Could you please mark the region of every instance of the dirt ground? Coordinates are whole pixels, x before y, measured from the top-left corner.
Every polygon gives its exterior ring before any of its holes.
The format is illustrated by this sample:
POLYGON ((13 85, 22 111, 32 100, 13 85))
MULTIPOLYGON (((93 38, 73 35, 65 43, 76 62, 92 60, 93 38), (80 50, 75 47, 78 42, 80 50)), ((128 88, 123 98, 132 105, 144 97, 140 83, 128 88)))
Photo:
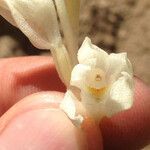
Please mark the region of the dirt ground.
MULTIPOLYGON (((85 36, 89 36, 95 44, 109 52, 128 52, 128 55, 134 67, 134 71, 136 75, 143 79, 144 81, 150 85, 150 72, 148 68, 150 63, 150 4, 150 0, 90 0, 86 0, 85 4, 83 4, 81 8, 80 25, 80 33, 79 40, 81 44, 85 36)), ((0 57, 8 57, 24 55, 31 55, 44 54, 32 46, 26 37, 20 32, 5 21, 4 19, 0 18, 0 57)))

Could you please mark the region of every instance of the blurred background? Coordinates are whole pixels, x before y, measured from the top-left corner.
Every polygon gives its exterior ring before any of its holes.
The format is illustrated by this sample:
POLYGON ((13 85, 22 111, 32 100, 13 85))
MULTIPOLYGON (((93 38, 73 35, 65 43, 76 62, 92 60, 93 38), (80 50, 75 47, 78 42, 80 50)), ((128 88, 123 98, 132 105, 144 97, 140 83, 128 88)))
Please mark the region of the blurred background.
MULTIPOLYGON (((149 69, 150 61, 150 0, 87 0, 81 10, 80 23, 80 33, 79 40, 80 44, 81 44, 85 36, 89 36, 92 39, 93 43, 97 45, 102 48, 108 52, 128 52, 129 59, 130 59, 134 67, 134 73, 145 81, 146 83, 150 85, 150 73, 149 69)), ((2 58, 7 57, 11 57, 31 55, 49 55, 49 51, 41 51, 32 46, 28 39, 17 29, 11 25, 5 20, 0 16, 0 57, 2 58)))

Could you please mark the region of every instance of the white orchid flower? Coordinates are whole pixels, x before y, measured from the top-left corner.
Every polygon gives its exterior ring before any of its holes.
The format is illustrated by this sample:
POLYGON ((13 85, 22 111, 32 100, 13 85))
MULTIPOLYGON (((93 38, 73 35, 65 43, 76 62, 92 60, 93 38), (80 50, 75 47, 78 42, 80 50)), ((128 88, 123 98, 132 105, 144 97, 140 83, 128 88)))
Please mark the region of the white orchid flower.
POLYGON ((78 43, 79 17, 79 0, 0 0, 0 15, 1 15, 12 24, 20 29, 29 39, 35 47, 42 49, 50 49, 52 53, 54 60, 56 64, 57 70, 63 82, 68 86, 69 84, 71 71, 73 66, 78 62, 76 56, 78 48, 78 43), (62 38, 58 20, 56 19, 59 17, 61 24, 61 28, 62 28, 65 41, 65 45, 62 38))
POLYGON ((110 116, 116 113, 125 109, 129 109, 132 105, 133 101, 133 81, 132 68, 130 63, 127 57, 126 53, 116 54, 111 54, 109 55, 105 52, 91 43, 90 39, 86 38, 78 53, 78 61, 77 58, 78 42, 79 20, 79 8, 80 0, 0 0, 0 15, 1 15, 12 24, 20 29, 30 40, 35 47, 42 49, 50 49, 52 53, 56 66, 58 72, 62 81, 64 82, 68 89, 62 102, 60 107, 78 127, 84 120, 84 116, 88 114, 93 117, 95 121, 99 121, 102 117, 106 115, 110 116), (62 35, 64 35, 64 39, 63 41, 62 35))
MULTIPOLYGON (((72 72, 70 84, 76 88, 80 89, 80 98, 81 98, 79 103, 84 107, 87 113, 93 117, 96 121, 100 121, 101 118, 105 116, 110 116, 118 112, 123 110, 128 109, 132 106, 133 100, 133 79, 132 67, 130 62, 127 57, 126 53, 113 54, 113 53, 109 55, 104 51, 96 46, 92 44, 90 39, 86 38, 78 52, 78 59, 79 63, 74 67, 72 72)), ((76 124, 81 124, 84 118, 81 119, 82 113, 84 117, 84 112, 83 112, 77 108, 79 104, 77 104, 77 99, 75 95, 70 90, 66 93, 65 97, 60 106, 76 124)))

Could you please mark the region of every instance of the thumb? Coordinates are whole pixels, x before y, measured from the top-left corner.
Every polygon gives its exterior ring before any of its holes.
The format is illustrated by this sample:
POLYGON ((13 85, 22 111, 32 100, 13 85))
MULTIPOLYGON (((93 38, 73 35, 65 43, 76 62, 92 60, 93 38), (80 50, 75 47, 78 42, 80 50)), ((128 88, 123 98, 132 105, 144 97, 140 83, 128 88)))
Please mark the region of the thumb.
MULTIPOLYGON (((53 92, 42 92, 44 93, 35 94, 27 97, 15 105, 7 112, 1 117, 0 122, 0 149, 11 150, 21 150, 19 149, 25 150, 29 149, 36 150, 40 150, 42 149, 47 150, 51 149, 52 150, 62 149, 69 150, 80 150, 88 149, 87 135, 90 133, 85 134, 80 128, 76 128, 62 111, 58 109, 59 103, 61 100, 63 95, 59 93, 53 92)), ((99 149, 99 144, 101 143, 97 143, 99 149)), ((92 131, 87 130, 91 133, 92 131)), ((92 127, 89 128, 92 130, 92 127)), ((97 148, 95 147, 93 150, 97 148)))

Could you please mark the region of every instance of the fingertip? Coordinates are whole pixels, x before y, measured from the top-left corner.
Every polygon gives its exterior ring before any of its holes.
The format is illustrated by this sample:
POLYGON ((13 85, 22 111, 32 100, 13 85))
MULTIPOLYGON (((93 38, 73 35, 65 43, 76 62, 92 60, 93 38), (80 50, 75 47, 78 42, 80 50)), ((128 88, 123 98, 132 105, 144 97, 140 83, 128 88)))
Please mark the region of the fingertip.
POLYGON ((58 109, 59 103, 62 99, 62 95, 57 92, 44 92, 29 96, 17 104, 6 113, 1 119, 0 126, 6 125, 0 133, 0 149, 12 149, 19 150, 34 149, 38 150, 42 149, 46 150, 47 149, 66 149, 71 150, 86 149, 87 145, 84 134, 80 129, 76 128, 68 118, 62 111, 58 109), (4 124, 1 123, 5 120, 4 124))
POLYGON ((52 57, 36 56, 32 56, 30 57, 23 57, 15 58, 1 59, 0 62, 0 79, 4 82, 0 82, 0 116, 13 105, 21 99, 27 96, 36 92, 45 91, 58 91, 63 92, 65 91, 65 87, 63 83, 61 81, 56 70, 52 57))

